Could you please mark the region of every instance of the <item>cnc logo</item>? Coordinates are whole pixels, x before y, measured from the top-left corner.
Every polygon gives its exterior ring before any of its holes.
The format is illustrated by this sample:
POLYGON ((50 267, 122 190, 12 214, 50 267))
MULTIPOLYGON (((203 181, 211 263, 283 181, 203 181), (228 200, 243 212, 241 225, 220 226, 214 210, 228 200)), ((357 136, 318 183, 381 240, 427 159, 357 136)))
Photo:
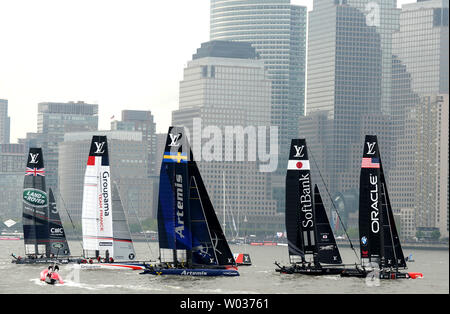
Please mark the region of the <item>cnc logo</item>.
POLYGON ((106 142, 100 142, 102 143, 96 142, 93 143, 96 145, 96 149, 95 154, 103 154, 104 152, 103 148, 105 143, 106 142))
POLYGON ((51 228, 50 231, 52 234, 63 234, 64 232, 63 233, 63 228, 51 228))
POLYGON ((38 163, 38 159, 37 161, 39 154, 40 153, 32 154, 34 153, 30 153, 30 157, 31 159, 29 163, 32 164, 36 164, 38 163))
POLYGON ((182 134, 180 133, 176 135, 173 134, 169 134, 171 141, 172 142, 168 145, 171 147, 178 147, 181 145, 178 142, 182 134))
POLYGON ((370 155, 374 155, 375 153, 375 149, 374 151, 376 143, 377 142, 373 142, 371 143, 367 142, 368 150, 367 154, 370 155))
POLYGON ((303 149, 304 151, 304 145, 300 146, 300 147, 296 145, 294 145, 294 147, 296 151, 296 155, 293 157, 304 157, 303 149))

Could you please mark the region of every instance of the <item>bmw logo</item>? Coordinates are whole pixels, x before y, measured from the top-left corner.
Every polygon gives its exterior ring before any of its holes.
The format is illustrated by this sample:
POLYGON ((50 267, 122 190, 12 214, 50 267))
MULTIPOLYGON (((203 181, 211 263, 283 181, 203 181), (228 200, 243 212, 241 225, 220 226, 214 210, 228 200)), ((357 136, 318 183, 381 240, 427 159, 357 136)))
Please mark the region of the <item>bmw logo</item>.
POLYGON ((361 239, 361 243, 364 245, 366 245, 368 241, 366 236, 363 236, 361 239))

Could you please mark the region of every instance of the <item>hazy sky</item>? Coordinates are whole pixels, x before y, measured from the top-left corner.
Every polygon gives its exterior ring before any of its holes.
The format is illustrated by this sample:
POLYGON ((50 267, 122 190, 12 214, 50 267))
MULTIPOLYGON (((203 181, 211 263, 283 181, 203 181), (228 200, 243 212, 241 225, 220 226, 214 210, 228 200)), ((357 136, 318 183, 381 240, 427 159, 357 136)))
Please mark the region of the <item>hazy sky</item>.
MULTIPOLYGON (((183 69, 201 43, 209 40, 209 0, 0 0, 0 98, 9 100, 9 114, 11 118, 11 142, 16 142, 17 137, 24 137, 27 132, 36 132, 37 103, 47 101, 53 102, 82 101, 99 104, 99 129, 109 129, 111 115, 119 118, 122 109, 151 110, 155 117, 158 131, 165 132, 171 121, 171 112, 178 108, 178 87, 183 75, 183 69)), ((291 0, 292 4, 306 5, 312 10, 312 0, 291 0)), ((412 2, 416 0, 398 0, 399 4, 412 2)))

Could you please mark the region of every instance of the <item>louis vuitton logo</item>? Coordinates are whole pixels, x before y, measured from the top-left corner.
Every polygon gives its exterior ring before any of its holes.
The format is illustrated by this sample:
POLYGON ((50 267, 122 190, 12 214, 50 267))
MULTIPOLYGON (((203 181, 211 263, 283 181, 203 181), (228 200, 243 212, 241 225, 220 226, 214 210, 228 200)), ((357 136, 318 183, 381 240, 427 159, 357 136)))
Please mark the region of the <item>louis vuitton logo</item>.
POLYGON ((171 140, 171 143, 168 145, 171 147, 178 147, 180 146, 180 142, 179 144, 178 142, 181 136, 181 133, 180 133, 176 135, 170 133, 169 135, 171 140))
POLYGON ((105 143, 106 142, 100 142, 102 143, 96 142, 94 142, 96 146, 96 149, 95 154, 103 154, 104 152, 103 148, 105 143))
POLYGON ((294 147, 296 151, 296 155, 293 157, 304 157, 303 149, 304 151, 304 145, 300 146, 300 147, 296 145, 294 145, 294 147))
POLYGON ((39 155, 39 153, 33 154, 34 153, 30 153, 30 159, 31 157, 30 163, 32 164, 36 164, 38 163, 37 159, 39 155))
POLYGON ((367 154, 370 155, 374 155, 375 153, 375 148, 376 142, 371 142, 373 143, 368 142, 366 143, 368 147, 368 149, 367 154))

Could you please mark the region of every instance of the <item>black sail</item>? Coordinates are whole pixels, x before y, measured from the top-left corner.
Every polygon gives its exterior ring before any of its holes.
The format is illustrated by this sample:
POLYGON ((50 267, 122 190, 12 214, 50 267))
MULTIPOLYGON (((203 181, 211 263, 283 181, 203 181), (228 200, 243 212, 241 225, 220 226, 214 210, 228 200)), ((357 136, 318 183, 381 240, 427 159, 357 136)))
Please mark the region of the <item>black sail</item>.
POLYGON ((60 216, 52 189, 49 189, 49 232, 50 250, 50 254, 52 254, 56 257, 57 256, 70 256, 70 250, 67 242, 66 237, 63 226, 61 221, 60 216))
POLYGON ((361 167, 359 221, 361 256, 363 263, 373 262, 382 267, 406 267, 406 265, 401 247, 387 190, 386 182, 384 177, 377 137, 373 135, 366 135, 365 139, 363 157, 361 167))
POLYGON ((335 238, 328 219, 322 200, 318 187, 315 184, 314 191, 314 214, 315 218, 316 234, 318 255, 318 259, 320 263, 331 264, 342 264, 342 261, 339 250, 336 243, 335 238))
MULTIPOLYGON (((196 163, 193 158, 192 151, 190 153, 191 158, 189 162, 189 176, 193 181, 197 188, 199 198, 206 222, 206 224, 192 224, 193 240, 195 242, 197 237, 194 235, 204 235, 208 232, 211 245, 218 265, 235 265, 235 261, 231 250, 226 239, 212 204, 196 163)), ((194 208, 199 208, 194 206, 196 200, 192 197, 191 206, 192 215, 194 215, 194 208)), ((201 252, 195 251, 195 246, 193 249, 193 254, 201 254, 201 252)))
POLYGON ((383 232, 381 221, 381 175, 380 158, 376 136, 371 136, 367 135, 365 139, 360 178, 359 214, 360 250, 363 263, 367 263, 374 262, 379 264, 382 256, 382 247, 381 243, 383 238, 382 234, 383 232))
POLYGON ((401 246, 399 237, 396 226, 392 209, 389 198, 381 160, 380 159, 381 170, 382 212, 383 227, 384 241, 383 240, 384 248, 384 253, 381 265, 383 267, 400 267, 404 268, 407 266, 401 246))
POLYGON ((44 162, 41 148, 30 148, 28 155, 24 180, 23 199, 23 224, 25 251, 25 255, 41 255, 50 256, 49 237, 48 196, 46 192, 45 175, 44 162))
POLYGON ((293 139, 291 145, 286 178, 286 229, 288 242, 289 254, 291 262, 297 262, 304 259, 305 254, 313 254, 317 252, 316 245, 314 224, 312 191, 310 171, 310 167, 305 139, 293 139))

